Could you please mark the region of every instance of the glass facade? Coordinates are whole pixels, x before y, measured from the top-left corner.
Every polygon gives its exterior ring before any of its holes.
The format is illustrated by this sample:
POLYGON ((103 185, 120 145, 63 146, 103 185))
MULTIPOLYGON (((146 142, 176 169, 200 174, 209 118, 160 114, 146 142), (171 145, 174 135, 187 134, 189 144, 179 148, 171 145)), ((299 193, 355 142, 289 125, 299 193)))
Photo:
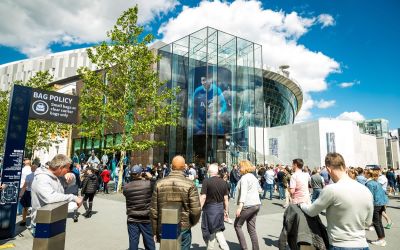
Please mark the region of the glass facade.
POLYGON ((239 158, 255 161, 256 147, 256 140, 264 140, 255 136, 255 132, 249 133, 249 130, 265 126, 265 112, 262 64, 262 46, 257 44, 212 28, 207 27, 163 47, 159 49, 159 53, 162 57, 158 67, 160 79, 166 81, 169 88, 179 87, 180 91, 176 97, 181 113, 177 126, 169 128, 166 135, 168 162, 176 154, 182 155, 190 162, 195 162, 202 165, 208 162, 234 162, 239 158), (251 133, 254 137, 250 141, 248 137, 251 133))
POLYGON ((264 78, 264 98, 267 109, 269 109, 269 112, 267 112, 267 117, 269 123, 271 127, 280 126, 293 123, 298 110, 298 105, 296 97, 287 87, 277 81, 268 78, 264 78))
POLYGON ((359 127, 361 133, 369 134, 374 135, 377 137, 380 137, 389 138, 389 123, 387 120, 383 119, 375 119, 371 120, 366 120, 358 122, 357 124, 359 127))

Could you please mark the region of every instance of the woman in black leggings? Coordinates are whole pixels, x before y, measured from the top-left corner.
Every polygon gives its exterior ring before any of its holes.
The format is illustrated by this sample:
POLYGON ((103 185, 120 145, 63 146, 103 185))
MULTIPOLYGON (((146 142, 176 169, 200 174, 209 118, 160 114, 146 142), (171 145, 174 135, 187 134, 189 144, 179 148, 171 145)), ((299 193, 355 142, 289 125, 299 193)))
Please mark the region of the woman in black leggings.
POLYGON ((82 187, 81 194, 84 196, 83 200, 83 204, 86 211, 83 215, 84 217, 89 218, 91 217, 92 213, 92 209, 94 196, 97 190, 98 186, 97 176, 94 173, 94 172, 93 168, 88 168, 87 170, 87 174, 82 183, 82 187))

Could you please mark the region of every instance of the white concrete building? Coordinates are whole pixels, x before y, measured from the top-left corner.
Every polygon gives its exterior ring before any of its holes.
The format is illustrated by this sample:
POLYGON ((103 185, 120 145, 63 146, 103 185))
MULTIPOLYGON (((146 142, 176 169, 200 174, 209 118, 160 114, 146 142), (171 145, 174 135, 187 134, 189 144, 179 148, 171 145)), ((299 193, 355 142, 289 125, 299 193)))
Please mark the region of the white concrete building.
MULTIPOLYGON (((257 149, 257 162, 280 163, 290 165, 293 159, 298 158, 302 158, 306 164, 312 168, 319 166, 323 166, 325 157, 328 152, 337 152, 343 155, 347 166, 359 166, 363 167, 368 164, 378 164, 377 140, 375 136, 360 133, 358 126, 355 122, 332 119, 320 119, 320 120, 294 124, 284 126, 269 128, 256 128, 257 138, 264 138, 264 140, 256 139, 257 149), (264 152, 259 150, 264 148, 264 152)), ((250 140, 255 136, 249 136, 250 140)), ((249 142, 252 146, 255 142, 249 142)))
POLYGON ((44 71, 48 70, 50 74, 54 77, 54 81, 60 80, 76 76, 77 68, 84 66, 91 68, 93 71, 96 67, 92 64, 87 55, 86 49, 77 49, 68 51, 50 54, 30 59, 11 62, 6 64, 0 65, 0 89, 3 90, 7 89, 14 81, 19 80, 26 82, 39 71, 44 71))

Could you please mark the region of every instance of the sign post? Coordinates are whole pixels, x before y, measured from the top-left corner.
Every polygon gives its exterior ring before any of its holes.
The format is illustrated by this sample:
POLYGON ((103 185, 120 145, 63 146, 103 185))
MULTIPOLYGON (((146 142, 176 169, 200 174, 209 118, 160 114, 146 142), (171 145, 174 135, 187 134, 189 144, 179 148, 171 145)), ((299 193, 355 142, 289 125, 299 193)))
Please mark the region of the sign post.
POLYGON ((29 118, 67 123, 77 123, 78 97, 50 91, 46 91, 18 85, 14 85, 11 93, 9 105, 8 117, 6 125, 5 142, 5 147, 1 177, 1 183, 7 185, 5 189, 0 192, 0 239, 14 238, 18 198, 20 186, 21 173, 29 118))

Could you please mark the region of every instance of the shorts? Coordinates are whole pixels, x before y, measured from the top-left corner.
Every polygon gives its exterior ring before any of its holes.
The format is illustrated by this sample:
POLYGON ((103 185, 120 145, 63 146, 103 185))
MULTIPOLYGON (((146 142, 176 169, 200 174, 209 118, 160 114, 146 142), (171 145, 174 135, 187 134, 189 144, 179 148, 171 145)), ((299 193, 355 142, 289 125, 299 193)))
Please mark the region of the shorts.
POLYGON ((27 208, 31 207, 31 191, 25 191, 20 201, 21 205, 25 208, 27 208))

